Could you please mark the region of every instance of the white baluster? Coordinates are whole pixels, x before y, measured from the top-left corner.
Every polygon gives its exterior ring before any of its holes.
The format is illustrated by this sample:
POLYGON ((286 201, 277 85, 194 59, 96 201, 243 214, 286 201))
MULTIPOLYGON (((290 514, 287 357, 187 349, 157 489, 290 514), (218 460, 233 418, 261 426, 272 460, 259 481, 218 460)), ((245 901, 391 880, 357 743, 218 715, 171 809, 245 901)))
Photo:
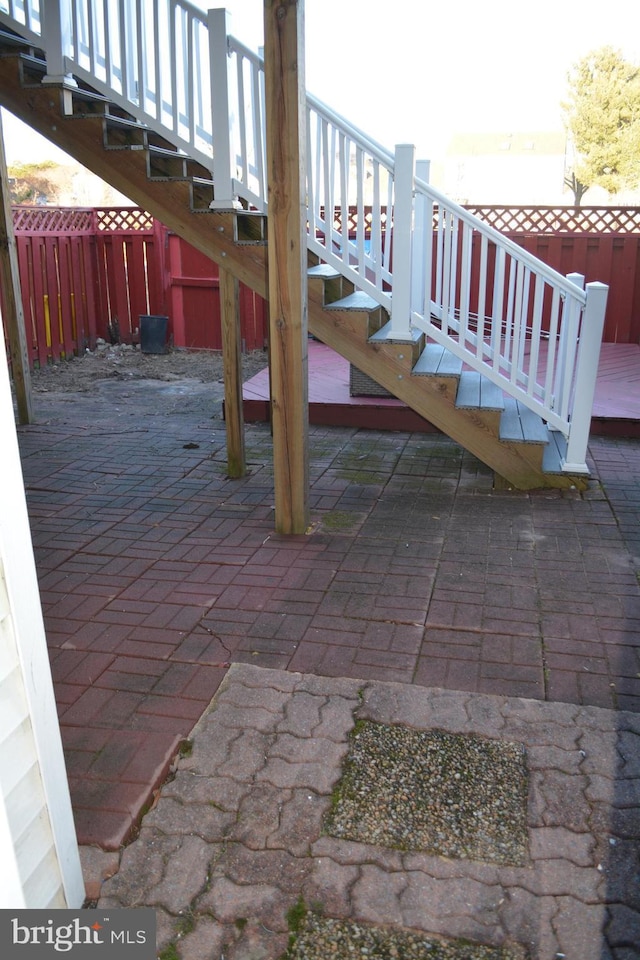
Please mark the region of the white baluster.
MULTIPOLYGON (((412 311, 423 317, 428 317, 430 313, 431 289, 431 264, 433 233, 433 201, 431 197, 423 193, 416 193, 415 204, 415 215, 412 258, 412 296, 411 301, 412 311)), ((416 164, 416 178, 426 183, 429 183, 430 161, 426 160, 418 160, 416 164)))

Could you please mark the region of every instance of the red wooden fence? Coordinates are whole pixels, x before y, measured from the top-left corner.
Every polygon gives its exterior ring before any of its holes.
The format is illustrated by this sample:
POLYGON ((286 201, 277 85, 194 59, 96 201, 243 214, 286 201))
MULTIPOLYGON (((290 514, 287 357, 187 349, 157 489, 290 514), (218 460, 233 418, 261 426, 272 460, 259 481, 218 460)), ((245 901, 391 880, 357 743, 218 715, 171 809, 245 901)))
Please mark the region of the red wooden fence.
MULTIPOLYGON (((167 315, 170 342, 179 347, 222 349, 217 266, 139 208, 64 208, 14 207, 14 223, 30 362, 41 365, 93 349, 98 337, 132 343, 139 342, 139 319, 142 314, 167 315)), ((243 347, 245 351, 266 346, 267 305, 248 288, 240 284, 240 309, 243 347)))
POLYGON ((610 285, 605 322, 604 342, 640 343, 640 208, 588 207, 501 207, 497 206, 475 207, 467 206, 468 210, 486 221, 563 275, 573 272, 583 274, 588 282, 597 280, 610 285))
POLYGON ((72 355, 85 345, 95 343, 98 327, 97 302, 97 283, 98 279, 94 214, 92 210, 52 210, 40 207, 22 207, 13 209, 26 332, 31 363, 46 364, 49 359, 72 355))
MULTIPOLYGON (((13 208, 30 362, 42 364, 93 349, 97 337, 119 336, 124 342, 138 342, 140 314, 168 315, 170 339, 176 347, 222 349, 217 266, 139 208, 55 208, 38 206, 13 208)), ((640 208, 539 208, 467 207, 562 273, 583 272, 587 281, 599 280, 610 285, 604 340, 608 342, 640 343, 640 208)), ((267 340, 267 312, 265 302, 241 284, 240 299, 243 347, 247 350, 265 347, 267 340)), ((358 215, 354 208, 349 219, 358 215)))

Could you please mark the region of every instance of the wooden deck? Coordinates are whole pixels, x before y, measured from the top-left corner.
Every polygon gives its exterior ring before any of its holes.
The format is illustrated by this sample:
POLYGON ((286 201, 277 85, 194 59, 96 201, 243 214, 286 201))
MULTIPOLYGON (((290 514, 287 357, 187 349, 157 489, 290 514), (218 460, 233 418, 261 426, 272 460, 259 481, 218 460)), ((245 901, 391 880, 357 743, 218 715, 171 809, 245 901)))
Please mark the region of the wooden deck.
MULTIPOLYGON (((408 431, 431 432, 437 430, 434 426, 396 399, 379 397, 351 397, 349 390, 349 362, 318 341, 309 341, 309 421, 314 424, 408 431)), ((601 354, 591 427, 593 434, 640 437, 640 344, 603 344, 601 354)), ((266 369, 245 384, 243 390, 244 417, 247 422, 266 421, 269 417, 269 377, 266 369)))

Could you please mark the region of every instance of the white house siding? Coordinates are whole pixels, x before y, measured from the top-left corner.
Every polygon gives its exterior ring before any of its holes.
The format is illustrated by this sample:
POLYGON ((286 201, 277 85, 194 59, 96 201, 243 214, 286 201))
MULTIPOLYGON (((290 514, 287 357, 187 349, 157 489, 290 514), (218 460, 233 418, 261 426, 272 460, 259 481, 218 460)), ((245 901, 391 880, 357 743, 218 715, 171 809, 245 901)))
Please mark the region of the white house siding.
POLYGON ((0 338, 0 456, 3 494, 0 509, 0 863, 0 908, 80 907, 85 896, 54 698, 25 500, 3 338, 0 338))

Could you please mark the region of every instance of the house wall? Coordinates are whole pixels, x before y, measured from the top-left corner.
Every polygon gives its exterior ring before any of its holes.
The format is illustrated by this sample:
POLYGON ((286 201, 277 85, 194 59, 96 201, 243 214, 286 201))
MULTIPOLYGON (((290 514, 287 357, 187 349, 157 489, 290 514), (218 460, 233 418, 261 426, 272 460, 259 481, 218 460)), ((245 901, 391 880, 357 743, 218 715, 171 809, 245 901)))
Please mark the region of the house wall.
POLYGON ((4 342, 0 337, 0 448, 2 452, 2 503, 0 510, 0 859, 0 908, 78 908, 83 904, 84 888, 74 827, 47 650, 17 441, 4 342))

